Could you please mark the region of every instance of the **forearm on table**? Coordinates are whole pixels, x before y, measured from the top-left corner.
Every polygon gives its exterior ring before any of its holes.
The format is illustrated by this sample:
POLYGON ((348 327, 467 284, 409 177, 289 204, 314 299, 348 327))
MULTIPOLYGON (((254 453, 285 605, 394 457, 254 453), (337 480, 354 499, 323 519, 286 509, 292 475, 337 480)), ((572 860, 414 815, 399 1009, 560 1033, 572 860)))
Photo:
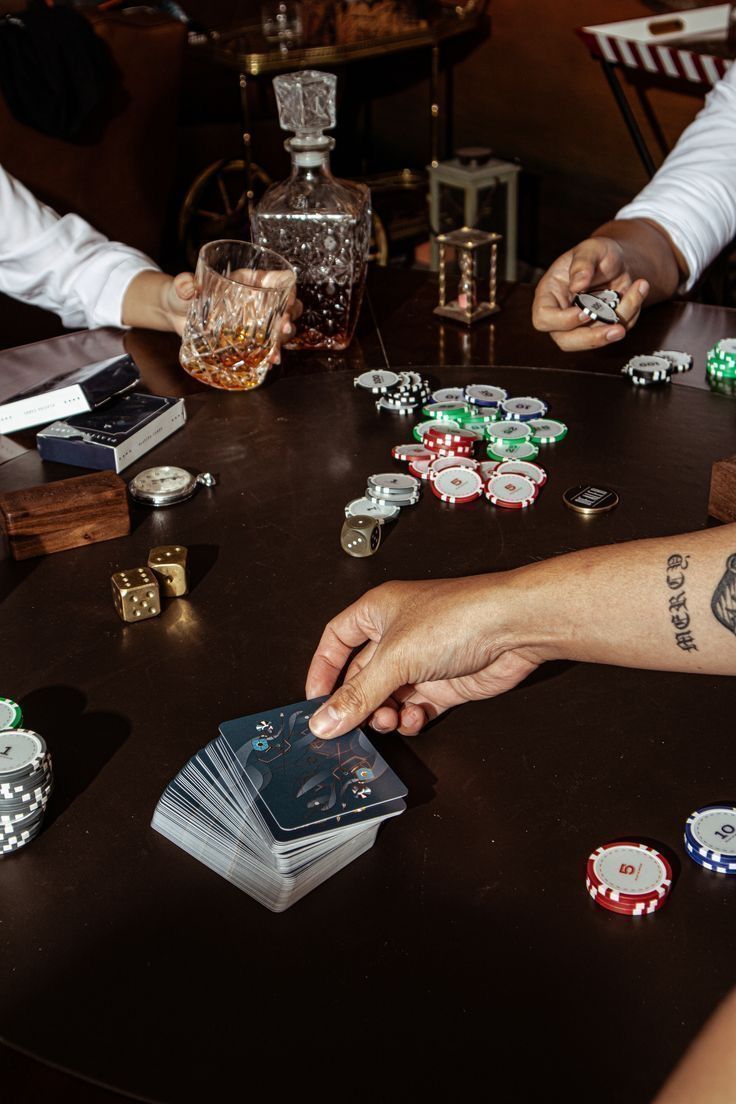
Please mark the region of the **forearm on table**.
POLYGON ((648 219, 612 219, 593 232, 593 237, 605 237, 615 240, 623 250, 626 268, 633 279, 646 279, 650 286, 648 302, 655 302, 671 298, 688 273, 686 262, 664 229, 648 219))
MULTIPOLYGON (((688 534, 609 546, 565 555, 509 573, 504 582, 507 608, 511 609, 510 647, 528 651, 538 659, 562 659, 684 672, 736 675, 736 524, 688 534), (733 556, 734 572, 727 567, 733 556)), ((497 603, 492 586, 489 591, 489 607, 497 603)))
POLYGON ((736 1080, 736 992, 732 992, 722 1003, 703 1029, 657 1097, 654 1104, 733 1104, 736 1080))
POLYGON ((169 301, 169 295, 174 281, 170 275, 154 270, 147 270, 139 273, 133 278, 127 288, 123 299, 122 316, 123 325, 128 326, 168 331, 172 329, 169 301))

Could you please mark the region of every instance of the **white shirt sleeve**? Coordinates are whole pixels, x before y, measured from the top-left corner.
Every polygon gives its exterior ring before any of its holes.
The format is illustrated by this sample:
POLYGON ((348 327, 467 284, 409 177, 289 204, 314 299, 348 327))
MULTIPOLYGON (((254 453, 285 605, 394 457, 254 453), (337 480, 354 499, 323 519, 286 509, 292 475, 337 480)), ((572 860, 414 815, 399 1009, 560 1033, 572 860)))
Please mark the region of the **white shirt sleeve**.
POLYGON ((130 282, 142 270, 159 270, 155 263, 142 252, 117 242, 111 242, 81 218, 72 214, 61 217, 34 197, 32 193, 0 166, 0 290, 10 296, 56 312, 67 327, 122 326, 122 299, 130 282))
POLYGON ((703 109, 686 129, 652 180, 633 201, 622 208, 617 215, 618 219, 646 218, 655 221, 665 230, 686 261, 690 273, 680 290, 689 290, 707 266, 736 235, 736 63, 708 95, 703 109))

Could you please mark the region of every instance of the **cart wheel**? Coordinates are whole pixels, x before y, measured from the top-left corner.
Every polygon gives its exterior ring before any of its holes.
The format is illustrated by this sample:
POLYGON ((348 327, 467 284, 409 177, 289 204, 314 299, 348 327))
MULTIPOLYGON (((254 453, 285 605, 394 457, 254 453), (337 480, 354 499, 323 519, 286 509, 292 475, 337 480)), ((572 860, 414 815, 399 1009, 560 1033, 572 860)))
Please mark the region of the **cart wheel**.
POLYGON ((368 258, 369 262, 373 263, 379 267, 386 267, 388 262, 389 252, 388 238, 382 221, 377 212, 373 209, 372 216, 372 224, 368 258))
MULTIPOLYGON (((245 183, 246 165, 243 159, 230 160, 224 159, 211 164, 196 177, 186 195, 179 214, 178 227, 179 242, 189 265, 193 270, 201 246, 207 242, 221 238, 240 238, 245 234, 247 227, 247 199, 245 183)), ((257 201, 271 182, 270 177, 258 164, 251 162, 251 188, 257 201)))

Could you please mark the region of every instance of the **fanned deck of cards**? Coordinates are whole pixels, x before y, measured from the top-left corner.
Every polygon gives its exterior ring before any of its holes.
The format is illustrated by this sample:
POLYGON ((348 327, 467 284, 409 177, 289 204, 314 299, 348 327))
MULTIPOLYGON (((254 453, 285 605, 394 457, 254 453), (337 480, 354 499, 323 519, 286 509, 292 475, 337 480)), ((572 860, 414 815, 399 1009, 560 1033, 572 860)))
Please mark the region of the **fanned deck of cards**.
POLYGON ((325 698, 319 698, 221 723, 218 737, 192 757, 162 794, 154 813, 151 827, 274 912, 282 912, 371 847, 382 822, 405 811, 406 788, 359 728, 332 741, 314 737, 307 722, 325 698))

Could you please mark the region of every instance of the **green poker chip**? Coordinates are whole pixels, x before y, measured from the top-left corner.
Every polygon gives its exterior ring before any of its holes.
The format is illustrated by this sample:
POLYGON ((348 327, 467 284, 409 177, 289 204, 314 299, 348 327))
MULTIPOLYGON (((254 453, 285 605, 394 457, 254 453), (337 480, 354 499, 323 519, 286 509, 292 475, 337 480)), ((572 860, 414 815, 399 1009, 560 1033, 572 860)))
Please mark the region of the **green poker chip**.
POLYGON ((537 445, 542 444, 554 443, 563 439, 568 434, 568 427, 563 423, 554 419, 548 419, 533 419, 526 423, 531 429, 531 441, 537 445))
POLYGON ((482 414, 475 410, 469 414, 456 416, 456 420, 460 422, 463 427, 467 427, 475 429, 483 430, 485 426, 497 421, 499 416, 496 408, 488 408, 482 414))
POLYGON ((491 442, 487 447, 487 454, 490 459, 495 461, 518 460, 533 461, 538 455, 538 446, 530 441, 515 442, 491 442))
POLYGON ((467 404, 447 401, 428 404, 422 407, 422 413, 425 418, 436 420, 459 419, 464 415, 470 415, 474 413, 473 409, 467 404))
POLYGON ((0 697, 0 731, 19 728, 22 724, 23 716, 21 708, 16 702, 9 698, 0 697))

